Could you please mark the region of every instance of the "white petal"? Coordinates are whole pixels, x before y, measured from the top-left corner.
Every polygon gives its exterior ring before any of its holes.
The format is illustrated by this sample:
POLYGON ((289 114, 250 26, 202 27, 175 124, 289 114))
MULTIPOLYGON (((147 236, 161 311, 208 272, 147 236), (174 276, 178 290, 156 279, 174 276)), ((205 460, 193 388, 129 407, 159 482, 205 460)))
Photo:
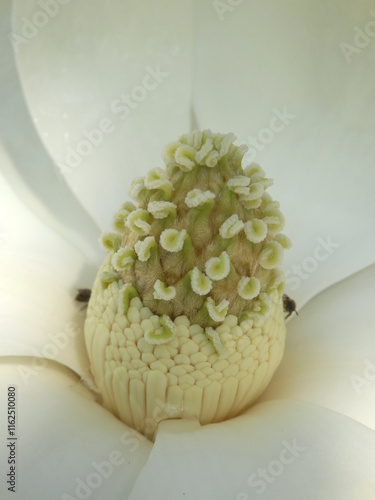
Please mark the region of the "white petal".
MULTIPOLYGON (((139 473, 147 461, 152 448, 152 443, 120 421, 96 402, 95 394, 87 389, 77 376, 57 363, 51 363, 45 368, 37 371, 31 361, 24 358, 12 358, 12 362, 0 363, 0 405, 5 410, 6 406, 7 386, 16 385, 17 436, 16 453, 17 488, 15 498, 55 499, 70 498, 83 498, 86 494, 91 498, 110 498, 117 499, 128 497, 139 473), (51 473, 54 477, 53 481, 45 480, 51 473), (33 464, 29 467, 24 467, 24 463, 33 464), (44 439, 39 439, 42 432, 44 439), (99 433, 102 438, 97 440, 99 433)), ((5 443, 7 436, 7 428, 4 424, 0 430, 1 441, 5 443)), ((0 488, 3 498, 9 497, 5 481, 0 488)), ((4 471, 8 471, 9 465, 5 466, 6 453, 4 449, 4 471)))
POLYGON ((372 83, 372 66, 368 62, 375 59, 375 42, 364 30, 373 31, 374 18, 370 5, 363 1, 357 2, 341 16, 332 1, 322 6, 307 2, 295 9, 297 2, 271 0, 266 3, 236 2, 224 12, 222 2, 199 3, 196 32, 199 55, 195 60, 195 75, 194 108, 198 123, 209 123, 212 130, 228 130, 228 115, 232 116, 230 129, 236 132, 238 143, 246 143, 250 148, 242 164, 257 161, 274 180, 273 197, 280 201, 286 222, 285 233, 293 243, 292 249, 286 253, 284 269, 299 286, 294 290, 299 303, 305 303, 320 291, 372 263, 375 255, 375 238, 369 228, 374 226, 375 202, 375 170, 371 159, 375 157, 375 123, 372 105, 375 100, 375 87, 372 83), (234 74, 243 76, 232 91, 234 74), (284 59, 278 58, 275 51, 276 44, 284 59), (241 45, 237 40, 233 33, 241 33, 241 45), (225 111, 216 105, 225 102, 225 111), (207 75, 207 60, 211 69, 207 75), (364 48, 356 47, 357 40, 364 48), (314 39, 314 53, 310 50, 314 39), (270 20, 269 11, 275 15, 270 20), (216 43, 207 43, 208 38, 216 43), (302 280, 299 273, 307 277, 302 280))
MULTIPOLYGON (((261 400, 266 400, 285 397, 309 401, 337 411, 357 420, 375 430, 375 414, 373 410, 373 402, 375 398, 375 366, 373 306, 375 302, 375 265, 368 268, 321 293, 302 309, 297 306, 299 316, 294 317, 288 324, 287 345, 283 361, 278 369, 277 376, 271 382, 261 400)), ((291 292, 286 291, 294 299, 291 292)))
MULTIPOLYGON (((90 288, 97 271, 96 266, 74 246, 35 216, 18 198, 0 172, 0 211, 2 215, 0 223, 0 329, 1 333, 0 356, 16 355, 32 357, 36 365, 42 357, 53 359, 82 375, 88 368, 88 361, 83 336, 83 324, 85 313, 81 305, 74 301, 78 288, 90 288)), ((1 164, 10 174, 12 166, 6 164, 6 158, 1 156, 1 164)), ((29 199, 26 193, 24 202, 29 199)), ((53 224, 52 216, 48 221, 53 224)))
MULTIPOLYGON (((37 30, 38 44, 27 39, 27 46, 21 47, 17 55, 25 96, 31 115, 37 118, 35 126, 47 150, 55 161, 66 164, 69 172, 59 178, 75 190, 86 210, 104 231, 112 214, 122 204, 131 181, 135 175, 143 175, 152 167, 158 164, 163 146, 176 137, 176 130, 187 131, 190 126, 192 23, 193 19, 190 2, 179 6, 165 1, 156 8, 152 0, 145 0, 141 5, 124 2, 115 2, 115 15, 109 19, 107 9, 104 5, 85 5, 74 2, 57 3, 58 14, 37 30), (68 31, 71 35, 67 42, 66 35, 68 31), (81 19, 77 25, 74 19, 81 19)), ((26 3, 17 1, 14 6, 14 25, 7 28, 6 33, 22 33, 25 16, 31 23, 35 12, 44 12, 36 0, 26 3)), ((9 42, 9 53, 13 48, 9 42)), ((21 135, 18 127, 17 139, 21 135)))
POLYGON ((242 416, 217 424, 200 426, 196 420, 166 420, 160 423, 154 446, 147 463, 138 477, 129 500, 153 499, 157 490, 159 498, 185 497, 189 499, 224 499, 247 500, 259 497, 266 500, 285 499, 320 498, 336 500, 358 498, 362 500, 372 500, 375 483, 373 472, 373 451, 375 447, 375 432, 341 415, 307 403, 290 400, 278 400, 254 406, 242 416), (261 474, 267 474, 267 482, 261 474), (215 479, 208 482, 207 477, 215 479))

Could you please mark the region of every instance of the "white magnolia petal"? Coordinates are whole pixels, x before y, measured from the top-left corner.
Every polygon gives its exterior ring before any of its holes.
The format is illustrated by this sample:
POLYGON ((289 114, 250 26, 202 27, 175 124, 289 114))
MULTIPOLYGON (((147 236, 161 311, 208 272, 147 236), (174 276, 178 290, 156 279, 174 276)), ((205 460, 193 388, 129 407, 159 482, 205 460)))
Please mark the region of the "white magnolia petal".
MULTIPOLYGON (((16 195, 0 171, 0 213, 4 215, 0 219, 0 271, 1 275, 0 294, 0 327, 1 335, 0 356, 31 356, 36 366, 44 365, 42 358, 54 359, 81 375, 87 371, 89 364, 84 343, 83 332, 84 311, 80 311, 83 306, 74 300, 79 288, 90 288, 97 272, 96 265, 63 237, 38 219, 24 204, 28 199, 27 194, 22 202, 20 197, 16 195)), ((11 173, 12 166, 7 164, 0 147, 1 165, 11 173)))
MULTIPOLYGON (((92 387, 90 382, 83 373, 83 380, 57 363, 49 362, 47 367, 39 365, 37 371, 32 359, 22 358, 13 358, 13 363, 0 363, 0 403, 2 408, 6 407, 7 388, 12 385, 16 386, 17 436, 19 440, 16 446, 16 471, 23 469, 21 474, 16 474, 16 491, 15 498, 55 499, 82 498, 88 495, 92 498, 114 498, 128 497, 139 473, 147 461, 152 450, 152 443, 137 432, 127 426, 96 402, 96 394, 84 386, 92 387), (61 467, 61 454, 68 455, 69 459, 61 467), (54 481, 45 481, 48 474, 55 475, 54 481), (23 468, 22 461, 34 466, 23 468), (102 437, 99 443, 96 437, 99 433, 102 437), (39 439, 42 431, 44 439, 39 439)), ((1 426, 0 437, 4 443, 6 439, 6 426, 1 426)), ((6 498, 8 484, 1 485, 2 498, 6 498)))
MULTIPOLYGON (((26 3, 17 1, 14 5, 14 15, 8 17, 16 24, 8 26, 6 33, 22 34, 25 18, 30 21, 31 37, 37 29, 38 46, 29 39, 16 51, 22 83, 15 82, 9 88, 14 96, 17 88, 22 88, 31 116, 38 118, 29 125, 35 127, 45 147, 51 156, 50 169, 55 161, 66 165, 67 174, 57 173, 63 183, 67 182, 91 217, 105 230, 112 213, 119 207, 134 175, 143 175, 154 165, 158 163, 163 146, 175 137, 176 130, 187 131, 190 125, 189 117, 192 74, 191 51, 193 34, 190 2, 182 6, 162 4, 154 13, 154 3, 149 0, 142 7, 116 2, 115 14, 108 23, 103 22, 108 13, 104 5, 95 6, 92 2, 86 7, 77 2, 47 2, 47 13, 35 0, 26 3), (67 31, 72 35, 64 50, 56 52, 56 48, 65 44, 67 31), (92 19, 100 20, 92 33, 92 19), (153 56, 146 56, 151 44, 153 48, 153 56), (32 69, 29 64, 30 59, 37 61, 32 69), (169 116, 161 126, 161 116, 169 116), (156 25, 162 28, 157 33, 153 31, 156 25), (74 19, 82 19, 78 26, 74 19), (124 58, 124 46, 128 57, 124 58), (59 72, 60 78, 52 77, 59 72), (91 42, 82 44, 82 39, 91 42), (37 24, 33 25, 34 14, 37 24)), ((22 134, 18 122, 17 138, 22 134)), ((9 41, 9 53, 13 51, 9 41)))
POLYGON ((241 416, 216 424, 200 426, 198 421, 193 419, 165 420, 160 423, 152 454, 138 478, 129 500, 152 499, 156 490, 161 498, 170 498, 170 492, 182 491, 187 498, 249 500, 258 496, 267 500, 282 499, 305 499, 307 483, 309 498, 372 500, 375 483, 373 472, 373 451, 375 447, 375 432, 339 414, 308 403, 288 399, 268 402, 254 406, 241 416), (207 476, 214 477, 215 481, 207 481, 207 476), (334 446, 326 445, 335 442, 334 446), (165 476, 169 479, 161 481, 165 476))
MULTIPOLYGON (((292 318, 288 324, 288 341, 283 361, 279 367, 277 378, 273 379, 261 399, 266 400, 285 397, 309 401, 344 414, 375 430, 375 414, 373 410, 373 403, 375 396, 375 360, 373 330, 373 308, 375 297, 375 264, 322 292, 301 309, 297 301, 298 317, 292 318)), ((290 297, 294 298, 293 292, 288 289, 288 283, 286 291, 290 297)))
MULTIPOLYGON (((274 197, 281 200, 281 209, 286 219, 286 233, 294 244, 286 256, 285 267, 296 286, 295 296, 302 304, 326 287, 374 262, 375 240, 369 228, 373 226, 375 209, 373 190, 375 183, 375 170, 369 158, 375 158, 375 123, 371 105, 375 100, 375 88, 371 83, 371 68, 368 61, 375 58, 375 45, 370 34, 375 19, 370 7, 362 0, 342 17, 337 15, 337 9, 327 3, 322 10, 316 5, 305 4, 294 18, 290 18, 292 5, 284 0, 272 0, 270 4, 259 3, 254 7, 246 2, 223 9, 223 2, 215 2, 217 22, 207 23, 207 19, 212 19, 212 3, 200 7, 196 33, 200 57, 196 60, 194 106, 199 123, 209 123, 213 130, 227 130, 229 117, 216 107, 218 102, 225 102, 227 110, 236 110, 231 123, 239 141, 251 146, 242 164, 254 161, 261 164, 268 175, 274 178, 274 197), (233 76, 243 71, 249 60, 254 61, 248 78, 243 78, 234 92, 227 92, 233 85, 233 76), (274 41, 279 40, 280 52, 294 61, 287 67, 275 58, 274 41), (238 49, 234 32, 241 32, 249 42, 238 49), (248 95, 259 96, 259 88, 265 88, 261 96, 252 101, 251 111, 244 103, 248 95), (272 7, 278 15, 270 21, 267 12, 272 7), (333 129, 337 134, 327 147, 327 138, 333 129), (207 60, 216 69, 207 76, 207 60), (314 56, 309 50, 312 39, 316 40, 314 56), (263 33, 263 37, 252 37, 253 32, 263 33), (208 33, 215 44, 206 43, 208 33), (220 86, 216 81, 220 73, 220 86), (275 73, 282 77, 275 80, 275 73)), ((264 172, 256 173, 252 182, 261 182, 264 172)))

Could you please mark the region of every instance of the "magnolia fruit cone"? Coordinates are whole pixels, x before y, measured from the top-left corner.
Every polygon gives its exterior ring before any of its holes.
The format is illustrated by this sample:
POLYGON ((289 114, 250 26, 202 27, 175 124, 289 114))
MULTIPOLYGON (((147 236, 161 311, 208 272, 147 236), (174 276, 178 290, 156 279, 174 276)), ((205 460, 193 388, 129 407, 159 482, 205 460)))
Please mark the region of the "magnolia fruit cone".
POLYGON ((167 169, 156 168, 133 182, 130 193, 135 203, 124 203, 114 219, 115 232, 103 235, 102 242, 108 253, 95 281, 87 311, 85 338, 93 375, 106 407, 125 423, 152 439, 159 421, 170 418, 198 418, 202 424, 221 421, 235 416, 255 401, 265 389, 282 358, 286 333, 282 302, 284 276, 279 267, 284 249, 290 246, 288 238, 280 233, 285 222, 277 204, 265 190, 272 184, 259 166, 252 164, 243 170, 242 163, 246 148, 233 145, 234 136, 195 131, 166 146, 163 156, 167 169))

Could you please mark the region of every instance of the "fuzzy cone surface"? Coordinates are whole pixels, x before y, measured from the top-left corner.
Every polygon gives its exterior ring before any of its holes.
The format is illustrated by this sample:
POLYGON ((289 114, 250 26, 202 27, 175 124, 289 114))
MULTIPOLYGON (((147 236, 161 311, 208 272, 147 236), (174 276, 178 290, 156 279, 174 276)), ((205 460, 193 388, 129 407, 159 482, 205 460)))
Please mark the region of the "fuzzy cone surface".
POLYGON ((125 202, 113 219, 115 232, 102 235, 102 243, 108 253, 93 287, 85 325, 85 337, 93 374, 105 405, 123 421, 150 437, 154 435, 158 422, 166 418, 196 417, 203 423, 216 422, 236 415, 255 400, 267 386, 282 357, 285 339, 285 325, 282 306, 284 275, 279 269, 284 249, 290 246, 288 238, 281 233, 285 221, 278 205, 265 190, 273 183, 258 165, 252 163, 243 170, 242 161, 247 147, 234 145, 235 135, 214 134, 207 130, 193 132, 168 145, 162 153, 166 168, 155 168, 144 177, 135 179, 129 192, 134 202, 125 202))

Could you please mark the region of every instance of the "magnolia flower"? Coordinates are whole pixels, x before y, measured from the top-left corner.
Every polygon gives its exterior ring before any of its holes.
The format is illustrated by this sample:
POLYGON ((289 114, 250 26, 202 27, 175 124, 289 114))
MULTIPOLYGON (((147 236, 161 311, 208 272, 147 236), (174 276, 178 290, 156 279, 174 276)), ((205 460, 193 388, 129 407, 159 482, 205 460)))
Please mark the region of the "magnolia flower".
MULTIPOLYGON (((292 498, 373 499, 375 357, 373 333, 374 267, 374 135, 372 61, 375 54, 374 13, 364 0, 343 11, 331 1, 322 6, 312 2, 172 2, 114 2, 110 12, 105 2, 13 1, 2 2, 3 59, 1 84, 0 261, 1 270, 0 319, 1 345, 2 471, 1 498, 12 485, 10 462, 15 456, 17 498, 59 499, 116 498, 266 499, 292 498), (81 331, 85 313, 73 299, 79 287, 90 288, 104 254, 97 240, 125 199, 133 178, 154 168, 163 145, 190 128, 191 116, 198 125, 223 132, 233 131, 249 148, 248 159, 260 164, 275 181, 272 193, 281 203, 286 222, 285 232, 293 242, 283 264, 288 294, 297 302, 299 316, 288 319, 286 351, 282 363, 261 399, 239 417, 217 424, 201 426, 196 420, 174 420, 179 408, 163 407, 143 425, 157 428, 154 443, 121 422, 101 406, 99 397, 90 390, 89 367, 81 331), (14 403, 17 416, 14 424, 5 421, 14 403)), ((257 169, 258 182, 232 185, 249 207, 256 207, 264 190, 263 172, 257 169)), ((149 323, 148 337, 159 343, 161 336, 175 335, 166 315, 162 322, 149 323)), ((164 190, 164 202, 171 198, 171 185, 156 172, 147 182, 164 190)), ((274 231, 285 222, 277 216, 278 207, 270 201, 267 231, 274 231)), ((194 159, 213 169, 218 161, 210 145, 194 159)), ((241 227, 250 242, 264 237, 264 226, 241 227)), ((147 239, 147 215, 137 213, 130 218, 147 239)), ((277 246, 263 256, 265 265, 273 265, 279 250, 277 246)), ((187 150, 181 152, 186 176, 191 168, 187 150)), ((156 214, 166 215, 171 206, 151 205, 156 214)), ((131 255, 118 255, 118 267, 130 264, 131 255)), ((133 299, 131 287, 120 291, 126 304, 133 299)), ((256 287, 243 282, 243 293, 255 293, 256 287)), ((137 249, 145 258, 151 249, 137 249)), ((132 186, 141 197, 143 186, 132 186)), ((275 239, 283 248, 288 242, 275 239)))

